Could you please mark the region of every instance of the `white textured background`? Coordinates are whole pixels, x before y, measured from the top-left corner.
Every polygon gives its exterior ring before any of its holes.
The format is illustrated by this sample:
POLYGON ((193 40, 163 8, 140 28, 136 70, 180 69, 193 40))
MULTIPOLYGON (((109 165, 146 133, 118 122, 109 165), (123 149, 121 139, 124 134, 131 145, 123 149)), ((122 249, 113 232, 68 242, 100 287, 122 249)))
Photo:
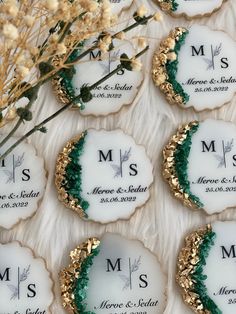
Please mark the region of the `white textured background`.
MULTIPOLYGON (((150 42, 151 48, 148 54, 144 58, 146 74, 144 84, 137 98, 137 103, 123 109, 117 114, 101 118, 81 117, 79 113, 67 112, 48 124, 48 131, 47 135, 39 134, 34 135, 29 139, 36 147, 39 154, 45 157, 45 166, 48 172, 48 179, 45 196, 37 213, 33 218, 21 223, 10 231, 0 230, 0 241, 5 242, 16 239, 33 248, 37 254, 45 258, 56 282, 55 291, 56 299, 52 307, 52 314, 65 314, 61 306, 57 275, 60 269, 68 263, 68 252, 86 238, 90 236, 98 236, 107 231, 120 233, 125 236, 139 239, 156 254, 168 278, 167 294, 168 296, 165 314, 187 314, 192 312, 183 303, 177 286, 175 282, 176 258, 183 239, 187 232, 201 225, 217 219, 236 219, 236 211, 230 209, 219 215, 208 217, 203 212, 192 212, 174 199, 161 175, 162 159, 162 148, 179 125, 194 119, 219 118, 236 122, 236 99, 221 109, 209 112, 196 113, 192 110, 183 110, 168 104, 158 90, 153 85, 150 73, 153 50, 158 46, 160 39, 167 35, 172 27, 179 26, 187 26, 191 24, 183 19, 175 19, 163 14, 164 19, 161 24, 153 22, 147 28, 146 35, 152 38, 150 42), (110 129, 121 128, 127 133, 133 136, 138 143, 144 145, 153 163, 155 180, 151 190, 151 198, 144 208, 137 211, 130 221, 122 221, 104 226, 89 222, 84 222, 74 213, 59 203, 54 184, 54 169, 57 155, 67 140, 89 127, 110 129)), ((207 25, 213 28, 226 30, 236 41, 236 0, 228 0, 220 10, 209 18, 198 19, 194 22, 207 25)), ((58 109, 59 105, 52 92, 50 84, 41 89, 39 98, 33 109, 38 121, 58 109)), ((152 12, 158 7, 150 0, 142 0, 152 12)), ((19 130, 17 135, 21 135, 33 125, 28 123, 19 130)), ((136 1, 132 8, 132 13, 135 8, 142 1, 136 1)), ((125 20, 128 15, 124 13, 121 18, 125 20)))

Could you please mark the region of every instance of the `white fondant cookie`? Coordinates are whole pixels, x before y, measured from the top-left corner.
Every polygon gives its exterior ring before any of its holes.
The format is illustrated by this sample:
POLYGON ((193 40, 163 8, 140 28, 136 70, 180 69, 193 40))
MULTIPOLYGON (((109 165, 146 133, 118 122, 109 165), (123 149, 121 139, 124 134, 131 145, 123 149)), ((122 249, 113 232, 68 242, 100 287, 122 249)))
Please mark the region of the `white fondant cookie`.
MULTIPOLYGON (((34 146, 24 142, 17 146, 4 160, 0 161, 0 226, 8 229, 12 227, 21 220, 29 217, 33 215, 37 209, 39 202, 43 195, 46 182, 46 177, 43 159, 37 156, 34 146)), ((1 150, 4 151, 7 146, 12 145, 15 141, 14 137, 9 140, 8 144, 3 146, 1 150)))
POLYGON ((6 244, 0 244, 0 309, 1 313, 14 314, 46 314, 51 313, 50 309, 53 299, 52 289, 53 285, 50 275, 42 258, 36 258, 33 253, 29 248, 23 247, 17 242, 14 242, 6 244))
POLYGON ((182 200, 188 206, 192 208, 202 208, 209 214, 220 212, 229 207, 236 206, 236 178, 235 174, 236 160, 236 127, 234 123, 208 119, 202 122, 192 122, 187 125, 183 126, 164 149, 164 176, 169 183, 176 197, 182 200))
POLYGON ((156 0, 159 5, 163 11, 165 11, 174 16, 184 16, 188 18, 194 18, 204 16, 208 16, 219 9, 226 0, 156 0))
POLYGON ((125 239, 119 235, 113 234, 105 234, 100 240, 93 238, 84 243, 71 252, 71 265, 61 272, 61 284, 63 303, 64 307, 71 311, 80 313, 103 314, 120 314, 124 313, 129 314, 139 313, 154 314, 162 314, 165 306, 165 295, 166 279, 155 256, 138 241, 125 239))
POLYGON ((182 28, 177 28, 170 33, 169 37, 162 41, 159 49, 155 54, 153 60, 153 78, 155 83, 164 93, 167 99, 170 103, 177 104, 184 108, 192 107, 197 111, 218 108, 231 100, 236 92, 236 64, 235 60, 236 44, 224 31, 214 31, 205 26, 193 25, 189 30, 182 28))
POLYGON ((235 313, 236 309, 236 300, 235 296, 236 292, 235 260, 236 256, 236 245, 235 241, 236 229, 236 222, 216 222, 211 225, 209 225, 190 234, 185 241, 185 246, 180 252, 178 260, 178 267, 177 280, 182 290, 184 300, 191 308, 196 313, 229 314, 235 313))
POLYGON ((138 145, 134 142, 133 138, 127 135, 120 130, 110 131, 90 129, 82 134, 77 138, 69 142, 58 157, 56 172, 56 184, 58 191, 60 200, 68 207, 76 211, 83 218, 100 222, 106 223, 120 219, 128 219, 134 212, 136 208, 144 204, 149 199, 149 187, 153 180, 152 167, 150 161, 146 155, 144 147, 138 145))
POLYGON ((114 14, 118 14, 122 11, 130 7, 133 1, 134 0, 110 0, 111 8, 112 13, 114 14))
MULTIPOLYGON (((92 85, 115 69, 120 63, 120 56, 125 53, 129 57, 135 56, 135 51, 133 45, 128 41, 122 41, 114 38, 113 43, 116 48, 104 54, 98 49, 93 50, 83 58, 83 62, 78 63, 74 65, 73 72, 65 70, 62 76, 57 76, 53 81, 54 88, 60 100, 64 103, 69 103, 73 99, 80 94, 81 87, 87 85, 92 85)), ((79 109, 82 115, 90 115, 101 116, 116 112, 120 110, 122 106, 131 104, 134 100, 143 81, 143 72, 120 70, 119 72, 91 91, 93 98, 87 102, 82 103, 78 100, 72 108, 79 109)), ((95 41, 84 44, 85 50, 86 50, 97 42, 95 41)), ((70 58, 75 58, 84 51, 82 47, 70 58)))

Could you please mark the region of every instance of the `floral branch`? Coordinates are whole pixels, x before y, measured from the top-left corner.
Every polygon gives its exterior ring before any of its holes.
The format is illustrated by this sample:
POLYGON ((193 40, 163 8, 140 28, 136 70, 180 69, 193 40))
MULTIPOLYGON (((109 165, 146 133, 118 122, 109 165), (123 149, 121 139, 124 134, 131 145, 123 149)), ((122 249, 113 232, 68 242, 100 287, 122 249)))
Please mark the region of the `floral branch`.
POLYGON ((22 273, 20 273, 20 269, 18 266, 18 282, 16 286, 12 285, 13 284, 8 284, 8 287, 11 292, 12 292, 11 299, 12 300, 16 299, 16 298, 20 299, 20 286, 21 282, 23 282, 27 280, 29 275, 30 275, 30 269, 31 265, 30 265, 26 268, 24 268, 22 273))
POLYGON ((213 69, 214 71, 215 67, 215 56, 216 58, 219 54, 220 55, 222 48, 222 42, 220 45, 215 47, 215 50, 211 44, 211 59, 205 58, 202 59, 207 63, 208 67, 207 65, 207 70, 213 69))
MULTIPOLYGON (((110 35, 111 39, 119 38, 123 39, 123 33, 126 33, 141 25, 145 25, 149 20, 155 18, 156 14, 152 15, 141 17, 138 19, 137 19, 137 15, 133 17, 138 20, 137 21, 136 22, 132 24, 120 31, 111 36, 110 35)), ((99 44, 97 43, 96 43, 88 49, 80 54, 74 61, 75 63, 79 61, 86 56, 91 52, 96 49, 99 48, 99 44)), ((67 61, 66 64, 68 63, 67 61)), ((157 17, 156 18, 157 20, 157 17)))
POLYGON ((120 163, 119 165, 113 164, 111 164, 111 166, 115 172, 114 178, 116 178, 120 176, 121 177, 123 177, 123 163, 128 161, 130 157, 131 153, 131 146, 127 152, 126 150, 124 154, 123 155, 121 149, 120 151, 120 163))
POLYGON ((234 144, 234 139, 231 139, 233 140, 227 142, 225 146, 224 140, 223 142, 222 140, 222 145, 223 155, 219 155, 217 154, 213 156, 219 161, 218 168, 222 168, 224 166, 226 169, 226 154, 227 154, 232 151, 234 144))
POLYGON ((4 172, 8 178, 6 184, 13 182, 15 183, 15 174, 16 168, 20 167, 22 164, 24 160, 24 154, 26 153, 24 153, 16 159, 15 158, 14 154, 13 156, 12 171, 8 170, 4 170, 4 172))
POLYGON ((4 159, 7 155, 13 151, 15 147, 16 147, 27 138, 36 132, 39 131, 46 134, 46 129, 44 126, 49 122, 55 118, 60 114, 69 108, 72 107, 74 102, 78 100, 82 100, 83 102, 87 102, 91 100, 93 96, 92 97, 91 91, 100 85, 121 70, 126 70, 131 71, 137 68, 137 64, 139 64, 137 59, 145 53, 146 53, 150 46, 147 47, 130 59, 126 54, 122 54, 120 60, 120 64, 115 69, 92 85, 88 86, 82 86, 80 90, 80 94, 77 96, 70 102, 62 107, 53 114, 42 121, 24 135, 5 151, 0 157, 0 161, 4 159))
POLYGON ((133 264, 131 264, 131 260, 129 257, 129 272, 128 276, 122 274, 120 277, 124 282, 125 283, 123 289, 124 290, 128 289, 129 287, 131 291, 132 289, 132 275, 133 273, 138 271, 141 264, 141 256, 139 256, 139 258, 134 260, 133 264))
MULTIPOLYGON (((32 120, 32 114, 30 110, 38 95, 39 88, 45 83, 59 73, 64 68, 67 66, 71 67, 96 48, 108 48, 108 52, 113 49, 112 39, 117 38, 123 39, 124 33, 126 33, 138 26, 147 24, 148 21, 152 19, 159 21, 162 19, 159 13, 153 15, 145 16, 147 12, 145 7, 141 6, 134 14, 135 23, 132 24, 111 36, 106 32, 102 32, 97 41, 92 47, 81 53, 77 58, 73 60, 73 64, 70 64, 70 56, 80 41, 76 40, 74 44, 68 49, 63 42, 69 36, 71 36, 71 29, 76 21, 86 19, 86 13, 90 12, 92 14, 94 11, 95 1, 87 1, 87 5, 83 7, 79 15, 76 15, 70 22, 63 22, 62 18, 63 16, 58 13, 58 18, 61 18, 49 30, 49 34, 39 49, 39 53, 34 56, 35 66, 38 64, 40 72, 40 76, 37 83, 33 85, 29 83, 13 84, 13 89, 11 89, 6 106, 1 103, 1 93, 0 96, 0 127, 17 116, 19 117, 17 122, 13 128, 8 134, 0 143, 1 148, 15 133, 23 122, 32 120), (8 109, 5 119, 5 123, 1 117, 1 112, 23 97, 29 98, 29 103, 23 108, 12 108, 8 109), (63 56, 59 66, 55 67, 52 62, 54 54, 63 56), (55 49, 50 52, 48 59, 44 61, 43 56, 51 48, 55 49), (14 97, 10 96, 15 93, 14 97), (88 11, 84 11, 86 8, 88 11)), ((52 11, 59 9, 51 6, 50 1, 46 1, 46 8, 52 11)), ((133 68, 139 69, 141 64, 133 62, 133 68)), ((103 12, 107 10, 106 3, 102 6, 103 12)), ((70 7, 70 15, 72 15, 73 7, 70 7)), ((86 95, 86 87, 81 91, 86 95)), ((75 1, 73 0, 73 4, 81 2, 79 0, 75 1)), ((28 16, 28 22, 33 19, 32 15, 30 20, 28 16)), ((58 6, 57 0, 54 6, 58 6)), ((17 11, 16 5, 13 9, 17 11)), ((99 27, 95 31, 99 32, 99 27)))

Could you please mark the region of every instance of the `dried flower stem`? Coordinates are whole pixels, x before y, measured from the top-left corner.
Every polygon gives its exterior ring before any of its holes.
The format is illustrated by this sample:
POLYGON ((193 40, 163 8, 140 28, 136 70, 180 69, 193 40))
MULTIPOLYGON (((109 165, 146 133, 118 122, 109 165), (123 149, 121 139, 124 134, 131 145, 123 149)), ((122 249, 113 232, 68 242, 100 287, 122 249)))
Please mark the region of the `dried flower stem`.
MULTIPOLYGON (((36 85, 28 89, 29 90, 34 88, 35 90, 35 96, 33 100, 34 101, 30 100, 29 104, 26 107, 26 109, 30 109, 34 102, 37 98, 37 94, 40 87, 46 82, 51 79, 57 74, 59 70, 55 69, 49 73, 48 74, 41 77, 36 85)), ((117 35, 121 32, 122 32, 126 33, 139 26, 140 25, 146 24, 148 21, 154 17, 154 15, 149 15, 149 16, 142 18, 142 20, 134 23, 132 24, 120 31, 111 36, 112 39, 116 38, 117 35)), ((16 124, 10 132, 0 143, 0 147, 2 147, 15 133, 23 122, 24 121, 20 118, 17 122, 16 124)), ((85 51, 81 53, 73 63, 74 64, 78 62, 92 51, 98 48, 98 44, 96 44, 89 48, 85 51)), ((73 24, 76 20, 78 18, 75 18, 73 22, 68 23, 62 33, 59 42, 63 40, 70 30, 73 24)), ((43 43, 42 47, 42 51, 44 50, 46 45, 47 45, 47 40, 43 43)), ((65 61, 64 64, 70 66, 69 61, 65 61)), ((50 58, 48 62, 50 65, 52 61, 52 58, 50 58)), ((56 30, 56 29, 58 25, 59 24, 55 25, 53 29, 56 30)), ((27 88, 24 90, 22 90, 22 93, 27 91, 27 88)), ((3 107, 0 111, 0 112, 5 109, 3 107)), ((84 14, 83 12, 79 17, 84 14)), ((70 55, 67 55, 67 60, 69 56, 70 55)), ((91 90, 96 87, 94 87, 89 90, 91 90)), ((49 35, 48 40, 50 36, 51 35, 49 35)), ((21 95, 19 95, 20 99, 21 95)))
MULTIPOLYGON (((137 27, 146 23, 151 19, 155 16, 154 15, 150 15, 148 16, 143 18, 142 21, 143 22, 136 22, 132 24, 120 31, 111 36, 112 39, 116 38, 117 35, 122 32, 126 33, 137 27)), ((74 61, 74 63, 78 62, 80 60, 90 53, 92 51, 98 48, 98 45, 96 44, 92 46, 87 50, 81 53, 74 61)), ((67 62, 64 63, 67 64, 67 62)))
MULTIPOLYGON (((74 98, 71 102, 65 105, 61 108, 38 124, 24 135, 5 151, 0 157, 0 161, 2 160, 10 153, 22 142, 33 134, 41 129, 49 122, 55 118, 60 114, 72 106, 74 102, 81 98, 81 94, 80 94, 74 98)), ((120 63, 117 67, 116 69, 115 69, 107 75, 102 78, 92 85, 88 87, 88 90, 92 90, 114 75, 122 69, 126 69, 125 68, 124 64, 120 63)), ((134 56, 132 59, 136 59, 143 55, 149 49, 149 45, 147 47, 134 56)))
MULTIPOLYGON (((7 135, 0 143, 0 147, 1 147, 12 137, 23 122, 22 118, 19 118, 16 124, 13 128, 7 135)), ((35 87, 37 91, 36 90, 33 98, 31 98, 31 99, 28 104, 27 104, 25 108, 29 110, 30 110, 30 109, 37 98, 38 94, 38 91, 41 85, 42 84, 37 84, 37 86, 35 87)))

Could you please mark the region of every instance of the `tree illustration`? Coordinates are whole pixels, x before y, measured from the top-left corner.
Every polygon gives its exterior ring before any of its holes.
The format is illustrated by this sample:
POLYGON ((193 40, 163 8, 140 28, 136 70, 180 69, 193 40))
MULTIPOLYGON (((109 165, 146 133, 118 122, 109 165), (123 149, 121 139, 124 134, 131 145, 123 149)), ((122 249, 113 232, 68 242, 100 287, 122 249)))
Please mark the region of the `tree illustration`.
POLYGON ((11 300, 15 300, 16 298, 20 299, 20 286, 22 282, 26 281, 28 277, 30 274, 30 269, 31 265, 28 265, 28 267, 23 269, 22 273, 21 274, 19 266, 18 268, 18 281, 16 286, 11 284, 8 285, 8 287, 12 293, 11 298, 11 300))
POLYGON ((216 58, 219 54, 220 55, 222 48, 222 42, 218 47, 217 45, 214 49, 213 45, 211 45, 211 59, 207 58, 203 58, 204 60, 207 64, 207 70, 213 69, 214 71, 215 67, 215 56, 216 58))
POLYGON ((131 264, 131 260, 129 257, 129 272, 128 276, 121 274, 123 275, 119 275, 122 280, 124 281, 124 285, 123 290, 129 289, 132 290, 132 277, 133 273, 138 271, 141 264, 141 256, 139 256, 139 258, 134 260, 133 264, 131 264))
POLYGON ((125 151, 123 155, 122 152, 122 150, 120 150, 120 161, 119 165, 113 164, 111 166, 115 172, 115 173, 114 177, 116 178, 120 176, 121 177, 123 177, 123 163, 127 162, 129 159, 131 155, 131 148, 130 146, 129 150, 125 151))

